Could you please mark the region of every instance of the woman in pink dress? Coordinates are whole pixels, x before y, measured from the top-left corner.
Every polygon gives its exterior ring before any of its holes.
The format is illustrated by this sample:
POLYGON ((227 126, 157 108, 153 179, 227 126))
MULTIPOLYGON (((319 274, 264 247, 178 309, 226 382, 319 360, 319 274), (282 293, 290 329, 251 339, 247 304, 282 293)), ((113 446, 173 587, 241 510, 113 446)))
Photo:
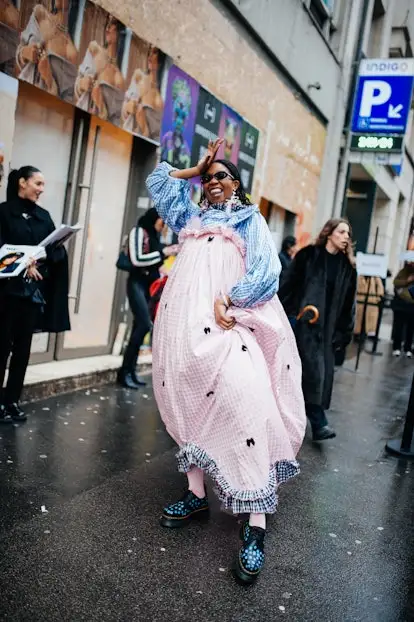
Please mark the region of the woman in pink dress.
POLYGON ((160 523, 165 527, 176 528, 208 515, 208 503, 204 483, 205 473, 212 478, 223 506, 236 514, 250 514, 241 530, 242 545, 236 559, 236 577, 246 583, 253 583, 263 567, 266 515, 276 512, 278 485, 299 473, 296 455, 302 443, 306 421, 301 385, 301 365, 291 327, 276 295, 280 264, 268 227, 257 206, 251 204, 244 192, 237 167, 225 160, 214 160, 222 140, 210 144, 205 156, 196 167, 178 171, 163 161, 147 179, 148 188, 160 216, 180 236, 181 248, 163 293, 155 324, 153 344, 153 375, 155 396, 166 428, 179 447, 177 457, 179 470, 187 474, 188 489, 182 498, 164 508, 160 523), (190 179, 200 175, 204 194, 198 207, 190 199, 190 179))

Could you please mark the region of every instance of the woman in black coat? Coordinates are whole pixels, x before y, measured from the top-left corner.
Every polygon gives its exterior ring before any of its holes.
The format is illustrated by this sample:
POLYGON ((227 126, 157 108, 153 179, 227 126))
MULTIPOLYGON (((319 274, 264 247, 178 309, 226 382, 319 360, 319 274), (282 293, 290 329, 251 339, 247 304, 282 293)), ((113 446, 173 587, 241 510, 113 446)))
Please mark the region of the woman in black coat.
MULTIPOLYGON (((37 331, 60 332, 70 329, 68 306, 68 265, 66 252, 63 247, 46 247, 46 258, 38 263, 30 261, 26 275, 12 276, 0 279, 0 423, 9 423, 26 420, 26 416, 19 406, 19 402, 29 359, 33 333, 37 331), (10 357, 10 362, 7 386, 3 389, 6 367, 10 357)), ((36 246, 56 228, 49 213, 36 203, 44 190, 44 177, 38 169, 30 166, 25 166, 10 173, 7 190, 7 202, 0 204, 0 247, 4 244, 36 246)))
POLYGON ((279 296, 287 314, 292 319, 303 369, 302 382, 307 415, 312 427, 313 439, 318 441, 336 437, 335 431, 328 425, 325 411, 330 405, 333 383, 335 356, 335 351, 344 349, 351 341, 355 314, 356 274, 353 257, 350 224, 344 219, 332 219, 326 223, 314 244, 304 248, 296 254, 279 291, 279 296), (306 314, 299 322, 294 320, 307 305, 314 305, 319 310, 319 319, 313 324, 308 323, 306 314))

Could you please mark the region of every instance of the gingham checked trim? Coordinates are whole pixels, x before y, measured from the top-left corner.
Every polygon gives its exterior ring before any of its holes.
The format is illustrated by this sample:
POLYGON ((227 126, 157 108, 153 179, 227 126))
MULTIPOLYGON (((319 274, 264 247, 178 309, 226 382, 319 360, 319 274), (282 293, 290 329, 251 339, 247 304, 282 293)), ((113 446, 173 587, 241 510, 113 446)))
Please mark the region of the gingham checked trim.
POLYGON ((234 514, 247 513, 272 513, 276 512, 278 501, 277 489, 279 484, 283 483, 299 474, 300 470, 299 463, 295 460, 291 461, 283 460, 276 463, 270 468, 268 484, 264 488, 257 490, 238 490, 232 489, 220 471, 217 465, 206 452, 193 443, 188 443, 182 447, 176 456, 178 463, 178 471, 186 473, 194 466, 199 467, 212 478, 217 487, 217 494, 226 509, 231 509, 234 514))

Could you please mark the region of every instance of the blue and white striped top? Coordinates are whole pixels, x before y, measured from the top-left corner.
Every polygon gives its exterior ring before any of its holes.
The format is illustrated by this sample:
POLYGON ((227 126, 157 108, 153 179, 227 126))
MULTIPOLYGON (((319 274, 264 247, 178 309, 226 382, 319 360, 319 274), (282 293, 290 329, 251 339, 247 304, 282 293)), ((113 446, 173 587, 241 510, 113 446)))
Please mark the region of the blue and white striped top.
POLYGON ((229 212, 212 208, 207 210, 202 210, 191 201, 190 194, 190 183, 186 180, 176 178, 169 175, 170 171, 175 169, 165 162, 161 162, 149 176, 147 180, 147 186, 156 208, 160 216, 172 230, 178 233, 183 229, 191 218, 198 216, 201 221, 201 226, 221 225, 230 227, 244 240, 246 248, 245 262, 246 272, 242 279, 228 293, 233 304, 238 307, 247 308, 253 307, 268 301, 275 296, 278 290, 281 266, 275 246, 266 222, 257 206, 249 205, 242 209, 229 212))

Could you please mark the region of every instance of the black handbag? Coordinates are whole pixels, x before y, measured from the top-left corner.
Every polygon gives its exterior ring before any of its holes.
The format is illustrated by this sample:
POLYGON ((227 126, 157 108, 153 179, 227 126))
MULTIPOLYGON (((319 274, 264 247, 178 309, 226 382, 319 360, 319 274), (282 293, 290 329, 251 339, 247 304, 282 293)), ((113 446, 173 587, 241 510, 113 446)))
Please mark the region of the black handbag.
POLYGON ((122 271, 129 272, 131 271, 133 267, 128 254, 124 251, 122 250, 119 255, 116 265, 117 269, 122 271))
POLYGON ((124 243, 118 257, 116 264, 117 269, 122 271, 129 272, 133 269, 133 265, 130 259, 128 249, 128 245, 126 241, 124 243))

